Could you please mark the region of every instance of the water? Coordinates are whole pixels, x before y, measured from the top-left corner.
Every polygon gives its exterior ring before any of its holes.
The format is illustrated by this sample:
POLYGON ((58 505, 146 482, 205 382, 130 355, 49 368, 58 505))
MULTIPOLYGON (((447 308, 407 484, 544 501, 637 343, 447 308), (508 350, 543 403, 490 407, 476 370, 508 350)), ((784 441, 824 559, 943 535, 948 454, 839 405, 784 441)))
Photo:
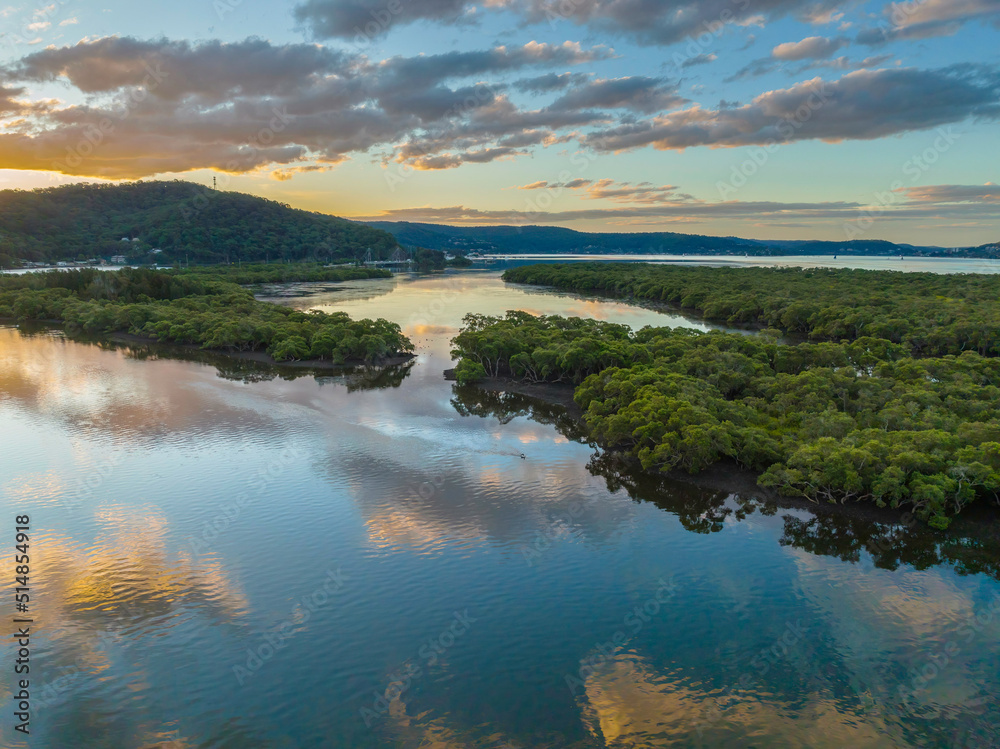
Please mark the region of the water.
MULTIPOLYGON (((634 476, 594 454, 559 408, 509 394, 457 389, 441 375, 451 365, 448 343, 466 312, 497 313, 513 307, 554 314, 583 314, 633 325, 693 323, 650 310, 503 284, 494 272, 471 271, 305 288, 281 303, 395 319, 418 344, 416 362, 390 372, 276 373, 223 359, 66 341, 61 335, 0 329, 0 501, 11 555, 15 514, 31 515, 32 715, 30 744, 15 733, 9 707, 0 723, 3 747, 303 747, 773 747, 1000 747, 1000 554, 987 526, 969 521, 951 535, 907 534, 885 522, 764 505, 734 478, 713 475, 705 486, 634 476)), ((11 705, 13 648, 4 640, 3 703, 11 705)))
POLYGON ((707 255, 597 255, 575 254, 558 255, 546 254, 527 254, 523 255, 496 255, 487 267, 504 268, 531 264, 585 261, 643 262, 657 264, 687 265, 723 267, 796 267, 855 268, 871 270, 890 270, 906 272, 926 272, 944 274, 972 273, 985 274, 1000 273, 1000 260, 988 259, 936 258, 887 256, 829 255, 749 256, 707 255))
MULTIPOLYGON (((546 254, 493 255, 488 260, 475 263, 476 268, 494 270, 531 264, 587 261, 644 262, 659 264, 746 267, 810 267, 855 268, 874 270, 893 270, 907 272, 926 272, 946 274, 971 273, 991 274, 1000 273, 1000 260, 992 259, 908 257, 902 259, 898 256, 820 255, 758 256, 702 255, 666 255, 608 254, 600 255, 567 253, 558 255, 546 254)), ((44 269, 4 270, 0 273, 20 274, 44 269)), ((119 266, 105 266, 102 270, 118 270, 119 266)))

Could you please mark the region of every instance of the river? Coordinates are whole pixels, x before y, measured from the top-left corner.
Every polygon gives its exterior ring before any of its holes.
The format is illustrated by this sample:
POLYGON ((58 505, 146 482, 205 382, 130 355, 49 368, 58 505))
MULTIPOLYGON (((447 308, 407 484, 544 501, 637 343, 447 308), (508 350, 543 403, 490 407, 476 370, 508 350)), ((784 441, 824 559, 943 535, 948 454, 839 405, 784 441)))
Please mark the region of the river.
POLYGON ((31 514, 32 714, 30 743, 12 730, 14 644, 4 639, 2 746, 62 749, 416 747, 505 749, 619 747, 1000 747, 1000 548, 976 522, 947 535, 901 529, 887 520, 769 505, 721 475, 696 484, 631 475, 594 454, 559 408, 511 394, 458 389, 441 375, 451 364, 448 345, 464 314, 523 309, 536 313, 589 316, 629 325, 707 325, 623 303, 505 285, 492 268, 283 290, 279 303, 397 321, 418 346, 416 360, 393 370, 314 375, 156 349, 69 341, 56 332, 27 333, 0 327, 0 504, 5 518, 31 514))

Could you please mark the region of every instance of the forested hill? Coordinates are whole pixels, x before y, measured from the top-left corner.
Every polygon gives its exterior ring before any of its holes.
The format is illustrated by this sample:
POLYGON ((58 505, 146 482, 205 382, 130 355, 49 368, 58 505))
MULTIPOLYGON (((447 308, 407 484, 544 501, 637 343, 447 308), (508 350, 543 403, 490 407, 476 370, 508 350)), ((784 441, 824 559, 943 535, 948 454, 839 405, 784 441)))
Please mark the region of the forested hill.
POLYGON ((732 237, 717 237, 666 232, 632 233, 589 233, 553 226, 479 226, 461 227, 433 224, 402 222, 369 222, 370 226, 392 232, 400 243, 454 252, 516 253, 566 253, 703 254, 767 256, 786 255, 825 255, 840 254, 882 256, 886 255, 968 257, 1000 257, 996 246, 954 250, 894 243, 878 239, 841 241, 772 240, 765 241, 732 237))
POLYGON ((374 257, 389 257, 398 245, 394 237, 384 231, 333 216, 294 209, 284 204, 247 194, 212 190, 186 181, 149 181, 118 184, 70 185, 34 190, 0 190, 0 266, 10 265, 12 260, 49 261, 105 258, 122 254, 131 262, 189 260, 193 263, 310 259, 324 261, 347 260, 363 256, 370 247, 374 257))
POLYGON ((969 257, 985 258, 992 259, 1000 259, 1000 242, 995 242, 997 243, 988 244, 973 248, 969 248, 967 251, 969 257))
POLYGON ((391 232, 401 244, 421 246, 434 249, 463 252, 524 253, 610 253, 671 254, 675 253, 730 254, 782 254, 762 242, 731 237, 725 238, 664 232, 648 233, 586 233, 560 227, 544 226, 494 226, 460 227, 444 225, 403 222, 368 222, 371 226, 391 232))

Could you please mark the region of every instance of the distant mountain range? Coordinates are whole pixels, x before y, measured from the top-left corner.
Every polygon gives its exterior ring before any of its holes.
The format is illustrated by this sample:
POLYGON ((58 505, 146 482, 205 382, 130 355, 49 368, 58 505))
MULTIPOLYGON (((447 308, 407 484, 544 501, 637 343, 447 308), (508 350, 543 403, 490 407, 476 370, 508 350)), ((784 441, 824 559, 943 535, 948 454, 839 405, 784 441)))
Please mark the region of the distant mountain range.
POLYGON ((360 223, 326 214, 294 209, 287 205, 247 194, 212 190, 195 183, 177 180, 106 184, 77 184, 33 190, 0 190, 0 268, 19 264, 98 259, 135 263, 212 262, 303 260, 342 262, 361 258, 388 259, 403 245, 466 254, 474 252, 514 254, 607 254, 818 255, 836 254, 1000 258, 1000 248, 995 244, 975 248, 949 249, 898 244, 877 240, 856 240, 845 242, 756 240, 671 233, 586 233, 564 228, 541 226, 500 226, 458 227, 435 224, 382 222, 360 223))
POLYGON ((404 246, 418 246, 454 252, 467 253, 473 252, 510 254, 533 253, 569 253, 592 254, 624 253, 647 254, 702 254, 771 256, 780 255, 824 255, 843 254, 876 256, 901 255, 910 256, 1000 258, 1000 247, 995 244, 972 248, 951 249, 895 243, 882 240, 821 241, 801 240, 756 240, 733 237, 717 237, 667 232, 637 233, 587 233, 559 227, 537 226, 480 226, 476 227, 404 222, 367 222, 370 226, 389 232, 404 246))

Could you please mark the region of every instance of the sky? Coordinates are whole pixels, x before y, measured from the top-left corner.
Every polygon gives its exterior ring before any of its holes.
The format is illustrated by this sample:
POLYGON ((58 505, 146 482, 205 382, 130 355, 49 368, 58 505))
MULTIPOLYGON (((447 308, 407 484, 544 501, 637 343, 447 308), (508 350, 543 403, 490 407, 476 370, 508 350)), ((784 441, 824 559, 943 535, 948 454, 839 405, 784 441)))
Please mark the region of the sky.
POLYGON ((516 224, 559 225, 583 231, 662 231, 769 239, 886 240, 950 248, 1000 242, 1000 0, 915 0, 899 3, 829 0, 329 0, 277 3, 258 0, 175 0, 169 3, 74 0, 0 4, 0 189, 46 187, 69 182, 181 179, 267 197, 300 208, 365 220, 403 220, 461 225, 516 224))

